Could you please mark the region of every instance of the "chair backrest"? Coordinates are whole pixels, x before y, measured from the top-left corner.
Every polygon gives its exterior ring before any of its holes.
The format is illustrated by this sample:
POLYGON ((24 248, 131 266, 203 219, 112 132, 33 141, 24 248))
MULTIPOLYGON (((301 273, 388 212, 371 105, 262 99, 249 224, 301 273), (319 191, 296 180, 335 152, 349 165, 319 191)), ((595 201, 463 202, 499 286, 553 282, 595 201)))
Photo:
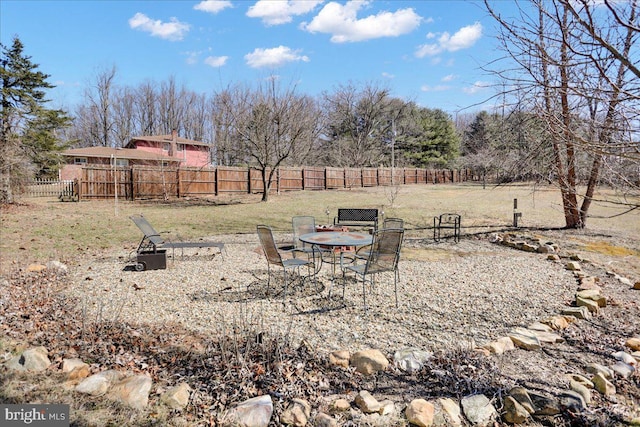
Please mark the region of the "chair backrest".
POLYGON ((165 241, 160 235, 146 219, 142 214, 129 216, 130 218, 141 231, 144 235, 143 240, 145 239, 149 240, 152 244, 157 245, 161 245, 165 243, 165 241))
POLYGON ((386 228, 375 231, 373 235, 373 240, 371 250, 368 257, 365 269, 365 274, 387 271, 395 271, 398 265, 400 252, 404 233, 404 229, 394 228, 386 228))
POLYGON ((381 228, 394 228, 403 229, 404 227, 404 220, 400 218, 385 218, 383 222, 383 227, 381 228))
POLYGON ((277 248, 273 235, 272 230, 269 226, 263 225, 257 225, 257 231, 262 248, 267 259, 268 263, 283 266, 281 255, 277 248))
POLYGON ((292 216, 293 237, 294 249, 303 249, 307 245, 299 240, 299 236, 305 234, 312 233, 316 231, 315 226, 315 218, 312 216, 292 216))

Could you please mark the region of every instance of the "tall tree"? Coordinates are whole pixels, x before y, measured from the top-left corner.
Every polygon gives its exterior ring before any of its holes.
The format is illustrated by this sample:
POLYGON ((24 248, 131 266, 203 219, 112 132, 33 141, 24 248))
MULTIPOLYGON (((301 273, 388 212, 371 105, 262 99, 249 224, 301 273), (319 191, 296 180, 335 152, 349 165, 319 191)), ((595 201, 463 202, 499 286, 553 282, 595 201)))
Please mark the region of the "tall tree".
POLYGON ((35 152, 47 152, 63 149, 55 132, 57 128, 68 125, 68 119, 62 110, 47 110, 44 105, 49 101, 45 99, 46 90, 55 87, 46 81, 50 76, 38 70, 38 65, 33 63, 31 57, 24 55, 24 46, 17 36, 10 47, 0 44, 1 56, 0 84, 2 109, 0 116, 0 203, 14 203, 14 191, 23 179, 47 162, 34 166, 33 161, 38 159, 31 155, 35 152))
POLYGON ((263 184, 262 201, 267 201, 269 192, 278 168, 297 151, 302 142, 316 139, 319 131, 318 121, 319 117, 316 101, 311 97, 297 94, 295 86, 282 87, 274 77, 261 84, 257 88, 241 87, 226 90, 216 94, 216 106, 224 110, 220 117, 224 117, 226 129, 235 138, 237 146, 252 167, 260 170, 263 184))
POLYGON ((417 113, 417 120, 419 133, 410 142, 403 146, 406 156, 410 159, 412 164, 417 167, 444 167, 455 159, 458 155, 460 142, 453 122, 447 113, 439 109, 418 108, 417 113))
POLYGON ((326 140, 323 146, 326 164, 330 164, 344 167, 363 167, 378 166, 387 159, 385 153, 392 130, 393 121, 390 112, 394 104, 392 99, 389 95, 390 89, 371 83, 366 83, 361 89, 352 83, 346 85, 341 85, 332 93, 323 93, 323 106, 327 119, 324 134, 326 140))
POLYGON ((639 119, 640 89, 634 64, 638 63, 638 37, 640 30, 636 23, 638 12, 638 1, 607 3, 607 8, 588 0, 536 0, 527 4, 534 12, 518 3, 519 11, 517 18, 506 18, 500 14, 485 0, 485 6, 500 26, 499 40, 508 60, 515 63, 517 67, 505 67, 494 72, 505 81, 511 92, 517 93, 526 110, 533 111, 544 121, 549 143, 553 152, 556 181, 561 192, 566 228, 581 228, 586 225, 589 210, 599 181, 604 158, 608 156, 619 157, 631 156, 638 160, 637 142, 629 129, 639 119), (586 190, 580 194, 578 185, 581 174, 579 160, 582 154, 591 158, 591 165, 584 175, 587 177, 586 190))

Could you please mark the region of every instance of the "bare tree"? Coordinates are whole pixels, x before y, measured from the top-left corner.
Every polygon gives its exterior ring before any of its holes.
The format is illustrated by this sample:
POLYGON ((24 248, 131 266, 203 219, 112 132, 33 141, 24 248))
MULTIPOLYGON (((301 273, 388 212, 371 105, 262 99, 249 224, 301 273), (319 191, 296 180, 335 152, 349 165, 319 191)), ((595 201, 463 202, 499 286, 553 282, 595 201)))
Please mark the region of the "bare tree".
POLYGON ((89 107, 85 111, 96 125, 91 125, 93 141, 91 145, 112 146, 112 137, 111 133, 113 129, 112 106, 112 100, 117 67, 113 66, 109 69, 105 69, 97 74, 94 85, 85 92, 85 98, 89 107))
POLYGON ((143 83, 136 89, 134 114, 138 132, 142 135, 152 135, 158 131, 159 126, 159 122, 157 110, 157 93, 154 82, 148 81, 143 83))
POLYGON ((534 112, 545 121, 547 135, 554 154, 555 176, 561 192, 566 228, 581 228, 585 226, 605 156, 638 156, 637 146, 630 131, 631 123, 637 123, 639 87, 631 64, 638 62, 632 56, 637 50, 638 31, 635 25, 638 9, 637 1, 625 2, 606 8, 587 0, 572 1, 568 0, 547 1, 539 0, 530 3, 534 8, 535 14, 519 5, 519 15, 514 19, 503 17, 485 0, 485 6, 498 23, 500 30, 499 38, 507 60, 517 65, 494 72, 506 82, 510 92, 518 95, 520 106, 534 112), (585 173, 587 180, 586 192, 579 194, 579 160, 582 155, 591 159, 590 169, 585 173), (621 27, 618 21, 629 22, 621 27))
POLYGON ((323 93, 323 106, 327 119, 327 125, 324 134, 326 141, 323 145, 327 164, 351 167, 360 167, 377 166, 385 160, 384 145, 392 126, 390 112, 394 100, 389 96, 390 90, 372 83, 365 84, 361 89, 351 83, 339 87, 332 93, 323 93))
POLYGON ((225 120, 218 120, 218 125, 223 124, 226 128, 220 131, 234 138, 239 152, 246 156, 249 164, 261 171, 263 187, 262 201, 267 201, 271 186, 278 168, 298 150, 301 143, 316 139, 319 131, 316 101, 312 97, 296 94, 296 86, 282 87, 276 78, 272 77, 254 89, 238 86, 216 94, 216 107, 220 110, 216 116, 225 120))
POLYGON ((114 143, 116 147, 124 147, 134 134, 136 130, 134 117, 135 101, 135 94, 133 90, 127 87, 117 88, 114 91, 112 106, 113 116, 113 133, 114 143))

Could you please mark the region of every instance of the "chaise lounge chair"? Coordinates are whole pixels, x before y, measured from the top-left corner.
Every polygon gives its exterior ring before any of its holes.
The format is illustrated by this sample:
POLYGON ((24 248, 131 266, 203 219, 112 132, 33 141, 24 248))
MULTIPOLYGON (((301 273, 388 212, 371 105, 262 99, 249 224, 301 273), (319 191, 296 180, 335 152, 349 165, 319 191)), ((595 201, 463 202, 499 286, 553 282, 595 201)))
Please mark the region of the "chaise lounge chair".
POLYGON ((129 217, 143 233, 143 237, 137 249, 137 253, 148 252, 156 253, 160 249, 172 249, 172 254, 175 260, 175 249, 178 248, 182 250, 182 256, 185 248, 206 248, 217 247, 222 255, 225 244, 221 242, 217 242, 202 240, 187 242, 182 241, 176 242, 172 242, 167 240, 160 235, 147 220, 142 214, 129 217))

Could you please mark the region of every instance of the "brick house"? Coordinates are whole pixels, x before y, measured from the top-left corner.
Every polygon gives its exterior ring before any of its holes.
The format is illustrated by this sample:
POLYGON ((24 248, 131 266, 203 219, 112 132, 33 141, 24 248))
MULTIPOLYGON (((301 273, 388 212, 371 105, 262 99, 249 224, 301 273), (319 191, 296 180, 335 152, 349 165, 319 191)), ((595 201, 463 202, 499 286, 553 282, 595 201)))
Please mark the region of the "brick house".
POLYGON ((206 167, 210 164, 209 157, 209 144, 178 137, 177 132, 173 130, 172 134, 166 135, 133 137, 124 148, 100 147, 89 147, 65 150, 62 154, 66 161, 60 172, 60 179, 69 180, 80 178, 82 167, 86 165, 106 165, 129 166, 140 165, 174 167, 186 166, 191 167, 206 167))

